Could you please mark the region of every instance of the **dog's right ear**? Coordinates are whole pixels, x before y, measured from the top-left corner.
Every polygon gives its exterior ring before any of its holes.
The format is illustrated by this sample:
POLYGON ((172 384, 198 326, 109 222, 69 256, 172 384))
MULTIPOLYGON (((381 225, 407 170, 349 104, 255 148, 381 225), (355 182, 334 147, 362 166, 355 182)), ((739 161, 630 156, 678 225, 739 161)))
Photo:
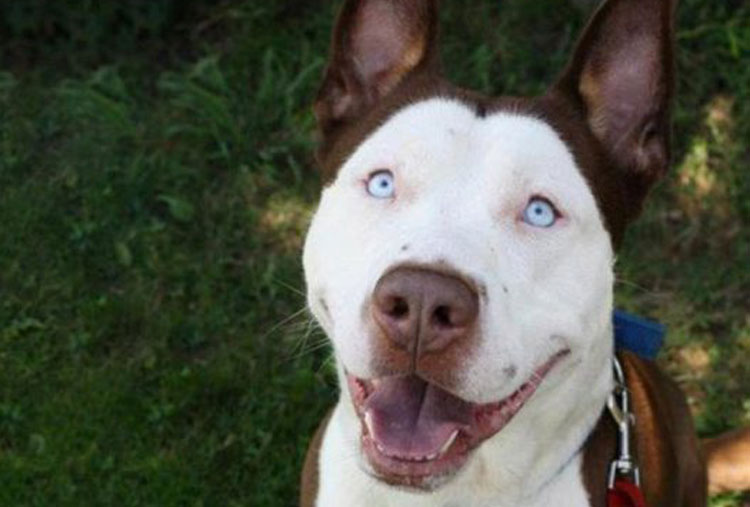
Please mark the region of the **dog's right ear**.
POLYGON ((572 59, 553 91, 569 99, 583 115, 590 131, 607 156, 607 163, 615 170, 613 179, 622 190, 623 203, 617 217, 611 217, 610 229, 618 244, 622 228, 639 214, 643 201, 652 185, 667 172, 670 160, 670 110, 674 81, 674 24, 676 0, 607 0, 601 5, 585 30, 572 59))
POLYGON ((329 136, 337 129, 355 117, 364 113, 389 93, 410 74, 417 71, 431 69, 437 58, 436 44, 438 19, 437 0, 347 0, 340 13, 334 32, 330 57, 324 80, 315 104, 315 111, 320 129, 324 137, 329 136))

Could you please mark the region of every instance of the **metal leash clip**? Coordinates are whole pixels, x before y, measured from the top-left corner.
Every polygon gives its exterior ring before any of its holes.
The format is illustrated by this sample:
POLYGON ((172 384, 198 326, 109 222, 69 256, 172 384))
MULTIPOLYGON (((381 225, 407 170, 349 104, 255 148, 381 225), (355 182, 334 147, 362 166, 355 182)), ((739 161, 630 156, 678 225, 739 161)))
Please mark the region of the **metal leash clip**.
POLYGON ((640 472, 636 461, 630 451, 630 427, 634 422, 634 417, 630 409, 629 395, 622 366, 615 356, 613 361, 615 380, 615 387, 609 397, 607 403, 608 410, 617 424, 619 432, 619 453, 617 458, 612 461, 609 468, 608 483, 610 489, 615 486, 616 479, 625 477, 630 478, 636 486, 640 486, 640 472))

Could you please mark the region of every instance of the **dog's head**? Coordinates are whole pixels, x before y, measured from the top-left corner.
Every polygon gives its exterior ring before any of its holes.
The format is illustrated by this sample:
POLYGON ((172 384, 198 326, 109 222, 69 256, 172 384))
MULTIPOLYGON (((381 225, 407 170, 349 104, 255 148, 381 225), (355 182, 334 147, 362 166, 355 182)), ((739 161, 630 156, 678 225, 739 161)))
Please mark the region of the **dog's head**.
MULTIPOLYGON (((435 489, 473 461, 502 460, 509 473, 523 474, 533 460, 545 461, 530 442, 564 441, 571 449, 582 441, 610 386, 611 324, 614 252, 628 223, 637 216, 650 186, 667 171, 669 156, 669 105, 672 87, 672 0, 608 0, 595 14, 562 76, 543 96, 529 99, 487 97, 449 85, 440 75, 437 44, 438 5, 435 0, 347 0, 336 25, 329 65, 315 108, 323 138, 318 158, 327 183, 306 240, 304 259, 310 308, 332 341, 342 382, 342 408, 348 415, 351 448, 341 452, 359 455, 363 468, 380 479, 405 486, 435 489)), ((550 470, 570 455, 549 457, 550 470)))

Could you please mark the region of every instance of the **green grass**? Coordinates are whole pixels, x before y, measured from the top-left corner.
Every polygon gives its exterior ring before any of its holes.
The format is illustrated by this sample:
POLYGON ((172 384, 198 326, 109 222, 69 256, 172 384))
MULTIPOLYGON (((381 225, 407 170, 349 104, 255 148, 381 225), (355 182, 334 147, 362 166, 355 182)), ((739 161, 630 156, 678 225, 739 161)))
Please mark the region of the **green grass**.
MULTIPOLYGON (((336 393, 324 340, 305 314, 299 254, 304 231, 320 187, 312 158, 314 122, 309 108, 322 70, 335 6, 321 0, 302 2, 143 0, 125 4, 74 0, 51 7, 41 0, 0 4, 0 327, 0 506, 137 505, 180 506, 294 506, 297 478, 307 440, 336 393)), ((680 90, 675 125, 676 155, 673 173, 656 192, 641 222, 630 233, 617 265, 619 305, 665 321, 671 328, 663 363, 689 393, 702 435, 750 423, 750 99, 750 7, 741 1, 683 0, 680 12, 680 90)), ((584 16, 561 0, 485 0, 462 4, 445 2, 445 66, 458 82, 490 92, 539 93, 563 64, 584 16)), ((716 499, 714 506, 738 506, 740 499, 716 499)))

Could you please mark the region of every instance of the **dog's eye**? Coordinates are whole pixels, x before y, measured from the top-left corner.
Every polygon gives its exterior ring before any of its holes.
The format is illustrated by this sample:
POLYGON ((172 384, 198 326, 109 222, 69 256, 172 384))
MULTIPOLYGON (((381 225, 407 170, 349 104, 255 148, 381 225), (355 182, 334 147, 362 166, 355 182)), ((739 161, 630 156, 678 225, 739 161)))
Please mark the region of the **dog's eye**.
POLYGON ((557 211, 549 201, 540 197, 534 197, 529 202, 523 214, 523 219, 526 223, 535 227, 548 228, 555 224, 559 215, 557 211))
POLYGON ((367 191, 372 196, 381 199, 386 199, 394 196, 395 192, 394 176, 389 170, 380 170, 371 174, 367 182, 367 191))

